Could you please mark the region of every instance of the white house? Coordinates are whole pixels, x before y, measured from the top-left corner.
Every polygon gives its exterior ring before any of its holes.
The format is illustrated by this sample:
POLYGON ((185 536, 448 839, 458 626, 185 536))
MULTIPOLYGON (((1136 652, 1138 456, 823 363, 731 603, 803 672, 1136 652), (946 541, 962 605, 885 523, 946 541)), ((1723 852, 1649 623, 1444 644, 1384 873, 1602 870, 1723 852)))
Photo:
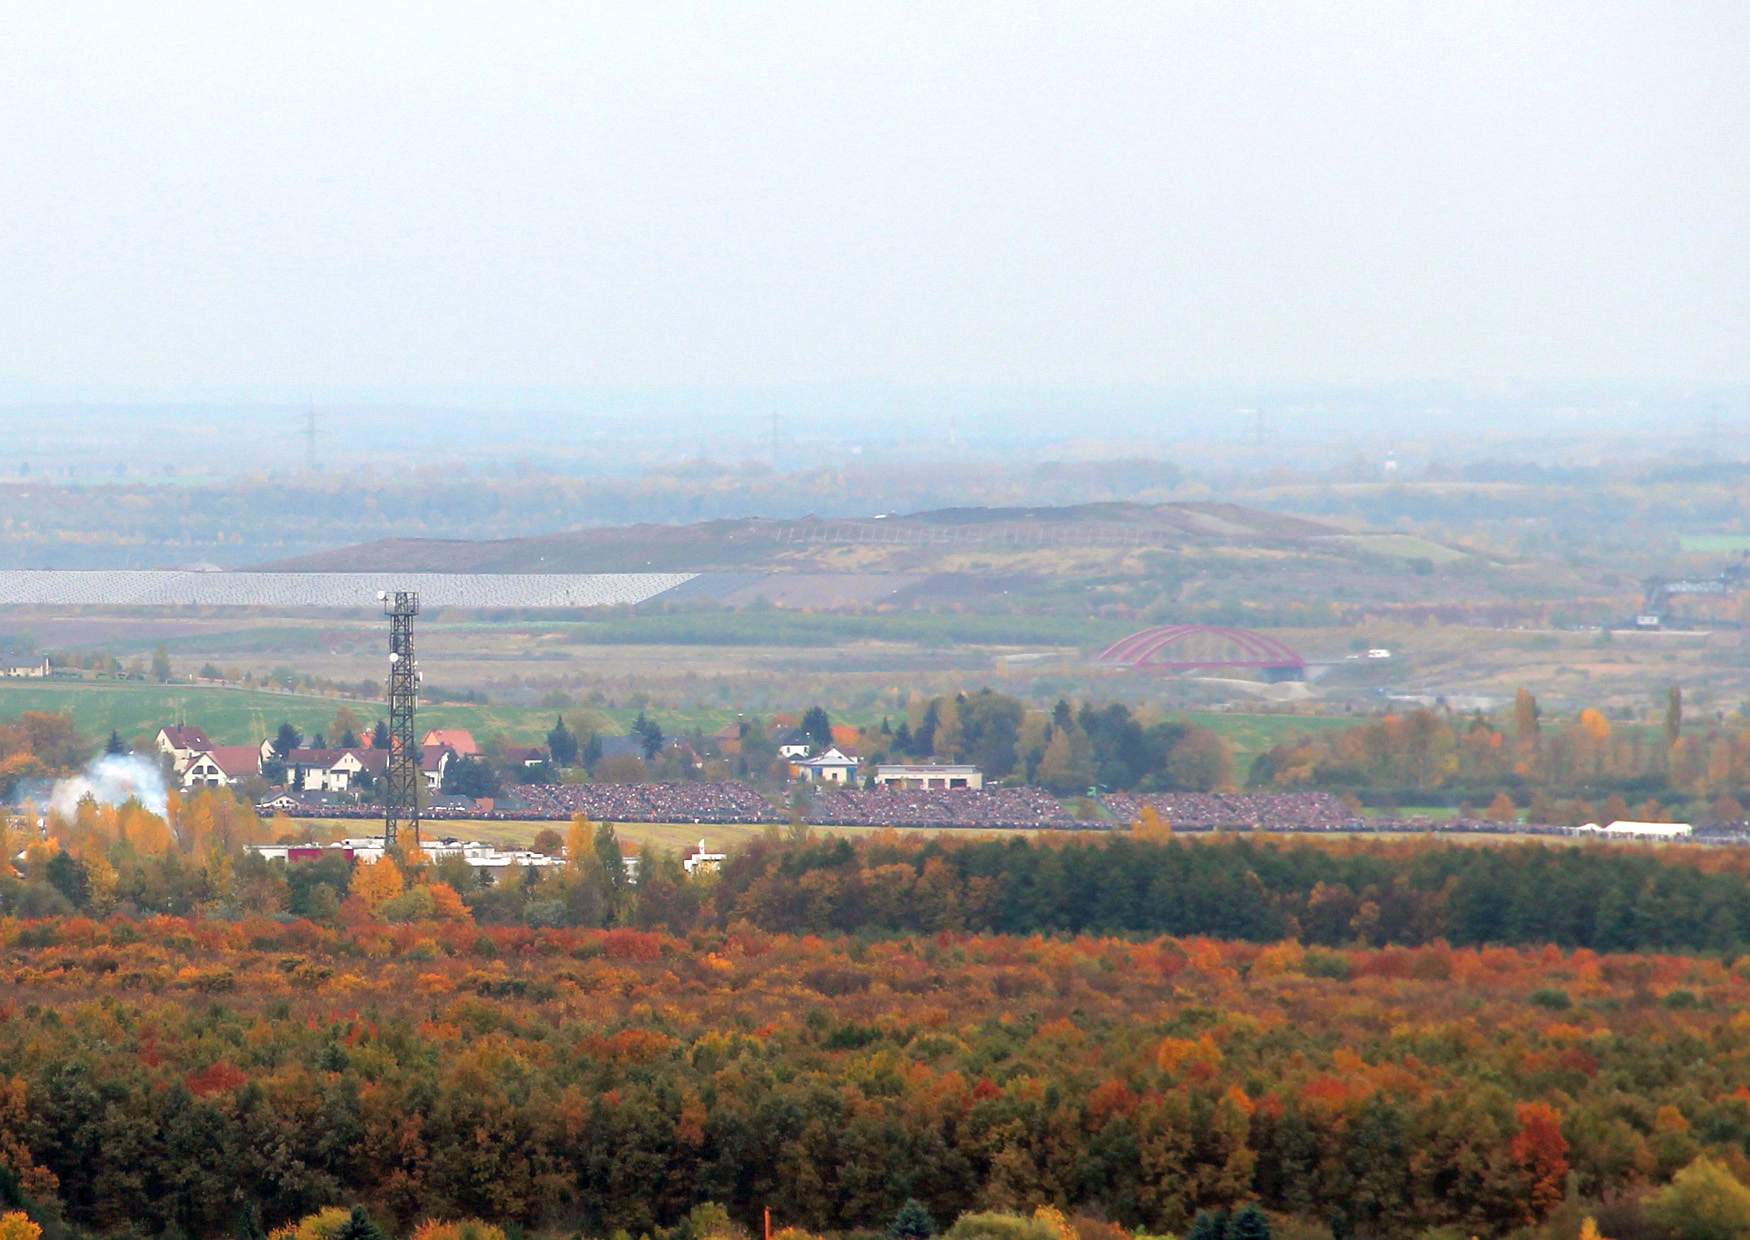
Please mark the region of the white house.
POLYGON ((181 786, 185 789, 204 787, 229 787, 260 775, 261 761, 259 750, 252 746, 216 746, 198 753, 181 773, 181 786))
POLYGON ((799 775, 804 781, 819 784, 847 785, 854 782, 860 763, 859 758, 845 754, 834 745, 821 753, 796 764, 799 775))
POLYGON ((23 679, 31 679, 48 678, 51 674, 51 664, 45 655, 39 662, 17 663, 0 666, 0 678, 23 679))
POLYGON ((421 768, 428 790, 435 792, 441 791, 444 776, 450 761, 457 756, 456 751, 447 745, 428 745, 421 748, 421 768))
POLYGON ((778 753, 782 758, 793 761, 799 761, 809 757, 813 747, 811 739, 802 734, 796 734, 789 737, 777 746, 778 753))
POLYGON ((171 758, 175 772, 181 775, 197 755, 213 748, 212 742, 200 728, 190 725, 167 725, 159 730, 155 742, 161 753, 171 758))
POLYGON ((286 760, 287 786, 307 791, 332 792, 349 791, 360 783, 360 775, 368 770, 373 778, 380 777, 387 769, 388 751, 362 748, 344 749, 294 749, 286 760))

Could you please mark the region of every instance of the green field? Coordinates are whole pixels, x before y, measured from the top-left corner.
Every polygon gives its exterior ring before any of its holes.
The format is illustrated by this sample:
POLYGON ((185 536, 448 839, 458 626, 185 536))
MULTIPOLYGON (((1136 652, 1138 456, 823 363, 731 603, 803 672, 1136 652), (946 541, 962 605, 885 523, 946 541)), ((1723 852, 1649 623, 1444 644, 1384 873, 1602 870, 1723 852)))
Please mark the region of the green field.
MULTIPOLYGON (((273 732, 281 721, 289 721, 307 735, 328 729, 338 708, 348 706, 368 725, 384 715, 383 703, 213 685, 160 684, 123 681, 0 681, 0 720, 28 711, 68 712, 82 733, 98 739, 113 730, 129 741, 154 734, 162 724, 182 720, 199 725, 219 744, 255 743, 273 732)), ((1241 777, 1254 755, 1297 734, 1354 724, 1351 717, 1239 713, 1205 711, 1189 713, 1190 720, 1224 734, 1234 746, 1241 777)), ((510 743, 539 743, 552 725, 556 712, 547 708, 520 708, 489 705, 432 705, 419 708, 420 727, 465 727, 480 737, 501 736, 510 743)), ((670 733, 714 729, 735 716, 733 710, 676 712, 657 710, 652 714, 670 733)), ((587 723, 613 733, 624 732, 636 714, 635 710, 565 710, 571 724, 587 723)))
POLYGON ((1750 534, 1709 534, 1705 535, 1684 535, 1679 540, 1682 551, 1692 553, 1720 554, 1750 550, 1750 534))
MULTIPOLYGON (((11 718, 24 711, 68 712, 81 732, 99 738, 114 730, 127 740, 153 734, 163 724, 181 719, 200 726, 219 744, 253 743, 272 733, 281 721, 289 721, 306 734, 327 730, 340 707, 350 707, 368 726, 385 714, 384 703, 212 685, 169 685, 107 681, 99 682, 0 682, 0 718, 11 718)), ((464 727, 482 737, 500 733, 512 742, 535 743, 553 726, 555 711, 463 705, 430 705, 419 709, 421 727, 464 727)), ((632 711, 567 711, 570 722, 591 721, 618 730, 636 714, 632 711)))

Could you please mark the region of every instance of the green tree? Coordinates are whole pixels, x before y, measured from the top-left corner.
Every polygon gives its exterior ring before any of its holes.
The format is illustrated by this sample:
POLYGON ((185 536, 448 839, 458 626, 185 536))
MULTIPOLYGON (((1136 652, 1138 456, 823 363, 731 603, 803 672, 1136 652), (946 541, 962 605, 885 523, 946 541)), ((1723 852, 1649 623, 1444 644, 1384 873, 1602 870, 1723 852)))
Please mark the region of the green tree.
POLYGON ((1228 1240, 1231 1235, 1228 1216, 1224 1211, 1214 1211, 1204 1210, 1198 1212, 1187 1235, 1187 1240, 1228 1240))
POLYGON ((549 753, 555 766, 562 768, 575 766, 577 759, 579 747, 576 736, 567 726, 562 715, 556 717, 556 724, 547 734, 547 745, 549 753))
POLYGON ((936 1227, 933 1219, 923 1204, 913 1198, 906 1201, 900 1208, 888 1226, 887 1233, 893 1240, 926 1240, 936 1234, 936 1227))
POLYGON ((832 727, 830 718, 825 710, 817 704, 807 710, 802 717, 799 730, 810 738, 815 753, 822 752, 833 745, 832 727))
POLYGON ((275 735, 273 746, 274 752, 283 760, 288 759, 293 750, 302 746, 302 733, 289 722, 282 722, 275 735))
POLYGON ((1674 745, 1681 735, 1683 710, 1681 686, 1671 685, 1667 690, 1665 710, 1664 728, 1667 747, 1674 745))
POLYGON ((1227 1227, 1226 1240, 1271 1240, 1271 1228, 1268 1216, 1254 1203, 1246 1206, 1233 1215, 1227 1227))
POLYGON ((362 1206, 354 1206, 347 1221, 339 1230, 335 1240, 385 1240, 383 1233, 372 1221, 362 1206))
POLYGON ((1750 1235, 1750 1190, 1721 1165, 1702 1155, 1676 1175, 1670 1184, 1653 1196, 1648 1208, 1649 1217, 1678 1240, 1733 1240, 1750 1235))
POLYGON ((119 755, 126 752, 126 748, 118 732, 113 729, 106 743, 105 753, 109 755, 119 755))
POLYGON ((151 661, 151 667, 153 678, 159 683, 167 683, 171 678, 172 670, 169 656, 166 647, 160 643, 154 650, 151 661))

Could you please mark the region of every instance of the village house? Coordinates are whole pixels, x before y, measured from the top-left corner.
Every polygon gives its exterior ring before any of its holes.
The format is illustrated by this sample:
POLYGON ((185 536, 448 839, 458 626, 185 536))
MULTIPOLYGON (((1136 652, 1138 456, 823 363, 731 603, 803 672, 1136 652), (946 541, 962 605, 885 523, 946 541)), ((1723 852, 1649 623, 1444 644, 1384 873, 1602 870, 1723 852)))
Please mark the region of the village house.
POLYGON ((434 729, 427 732, 421 743, 422 750, 448 747, 458 758, 481 757, 481 749, 470 731, 463 729, 434 729))
POLYGON ((202 729, 191 725, 177 724, 162 727, 157 734, 155 743, 161 753, 171 758, 175 772, 180 776, 198 754, 211 750, 214 746, 202 729))
POLYGON ((305 791, 346 792, 362 784, 361 775, 368 772, 372 782, 386 772, 389 755, 388 751, 361 747, 342 749, 294 749, 285 761, 287 786, 305 791))
POLYGON ((181 786, 185 789, 204 787, 232 787, 259 776, 261 771, 260 751, 255 746, 240 746, 215 746, 198 753, 181 773, 181 786))
POLYGON ((795 769, 802 780, 815 784, 847 786, 854 783, 861 760, 857 757, 844 754, 838 747, 832 746, 822 753, 795 764, 795 769))

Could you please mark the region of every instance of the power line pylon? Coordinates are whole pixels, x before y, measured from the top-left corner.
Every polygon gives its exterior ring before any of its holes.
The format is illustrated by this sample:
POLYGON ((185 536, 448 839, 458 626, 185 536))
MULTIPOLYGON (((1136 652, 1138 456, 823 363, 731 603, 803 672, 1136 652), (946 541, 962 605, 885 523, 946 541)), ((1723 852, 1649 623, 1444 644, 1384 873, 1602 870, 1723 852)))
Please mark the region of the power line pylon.
POLYGON ((402 825, 410 829, 413 849, 419 848, 419 784, 422 777, 420 755, 415 736, 415 713, 419 677, 414 653, 413 620, 418 611, 418 594, 410 591, 378 592, 385 613, 391 620, 388 686, 390 749, 385 780, 385 851, 394 851, 402 825))

